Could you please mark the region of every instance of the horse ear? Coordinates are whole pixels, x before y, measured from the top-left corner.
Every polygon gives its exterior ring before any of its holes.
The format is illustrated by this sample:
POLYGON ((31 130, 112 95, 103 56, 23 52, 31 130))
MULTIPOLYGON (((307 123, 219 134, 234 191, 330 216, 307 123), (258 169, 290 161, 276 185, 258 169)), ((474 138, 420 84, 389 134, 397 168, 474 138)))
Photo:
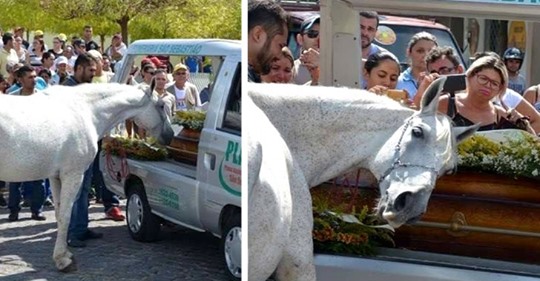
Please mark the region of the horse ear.
POLYGON ((421 112, 426 114, 430 114, 434 115, 437 111, 439 102, 439 98, 446 80, 446 76, 441 76, 441 77, 432 82, 430 86, 427 89, 422 98, 421 103, 421 112))
POLYGON ((471 136, 477 131, 480 126, 480 123, 465 127, 453 127, 452 130, 457 142, 458 143, 466 139, 471 136))

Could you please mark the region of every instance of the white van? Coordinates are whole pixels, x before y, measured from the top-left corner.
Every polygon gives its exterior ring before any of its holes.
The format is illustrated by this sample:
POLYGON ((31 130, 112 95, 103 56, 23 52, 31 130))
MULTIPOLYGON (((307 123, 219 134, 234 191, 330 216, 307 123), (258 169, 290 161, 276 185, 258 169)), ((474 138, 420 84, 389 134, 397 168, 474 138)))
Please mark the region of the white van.
POLYGON ((241 43, 237 41, 214 39, 157 39, 136 41, 130 45, 125 56, 118 67, 113 82, 126 83, 135 63, 148 55, 157 56, 168 56, 171 61, 176 60, 175 56, 200 56, 211 60, 213 72, 192 74, 192 76, 205 77, 213 86, 210 92, 205 123, 198 142, 198 151, 190 161, 168 159, 163 161, 140 161, 108 155, 107 160, 101 161, 106 185, 113 192, 127 198, 127 229, 134 240, 149 242, 158 239, 161 224, 166 221, 180 225, 202 232, 209 232, 222 239, 222 248, 226 263, 227 272, 232 280, 239 280, 241 276, 241 125, 240 121, 241 85, 241 43))

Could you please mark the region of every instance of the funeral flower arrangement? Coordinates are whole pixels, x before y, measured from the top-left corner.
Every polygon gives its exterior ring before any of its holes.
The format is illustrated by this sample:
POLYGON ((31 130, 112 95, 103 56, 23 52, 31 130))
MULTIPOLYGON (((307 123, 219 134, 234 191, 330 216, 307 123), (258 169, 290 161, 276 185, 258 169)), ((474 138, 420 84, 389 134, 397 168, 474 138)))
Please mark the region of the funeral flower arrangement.
POLYGON ((513 139, 507 138, 507 141, 497 142, 493 141, 482 135, 475 135, 459 144, 458 148, 459 158, 459 166, 467 169, 471 169, 515 177, 519 177, 540 178, 540 139, 528 134, 523 134, 523 138, 513 139))
POLYGON ((129 138, 121 136, 112 136, 104 139, 102 146, 102 148, 106 153, 117 156, 125 157, 138 160, 142 160, 157 161, 166 159, 168 155, 167 149, 160 145, 155 138, 138 139, 134 138, 129 138))
POLYGON ((359 190, 355 187, 347 187, 331 188, 320 186, 311 189, 314 219, 313 237, 315 250, 321 252, 339 253, 365 255, 375 255, 375 246, 394 246, 391 229, 383 226, 375 226, 381 224, 376 217, 371 211, 369 207, 358 200, 362 195, 354 194, 359 190))
POLYGON ((180 111, 176 111, 172 121, 173 125, 174 124, 182 125, 183 127, 199 131, 201 131, 204 125, 204 121, 206 117, 206 112, 197 110, 184 110, 180 111))

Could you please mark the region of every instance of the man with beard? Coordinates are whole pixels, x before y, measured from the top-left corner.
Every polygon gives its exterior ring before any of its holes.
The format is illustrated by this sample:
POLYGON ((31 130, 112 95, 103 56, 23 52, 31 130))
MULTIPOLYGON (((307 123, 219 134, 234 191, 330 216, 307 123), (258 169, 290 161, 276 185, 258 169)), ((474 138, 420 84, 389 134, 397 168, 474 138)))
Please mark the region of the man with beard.
POLYGON ((318 80, 319 68, 319 53, 320 31, 320 15, 315 15, 303 21, 300 28, 300 32, 297 36, 297 43, 302 47, 300 57, 294 61, 294 83, 301 85, 305 84, 311 80, 312 81, 311 85, 317 85, 316 80, 318 80))
POLYGON ((252 82, 261 83, 260 74, 269 68, 273 58, 280 54, 282 47, 286 46, 287 42, 288 29, 287 25, 288 17, 285 11, 278 4, 271 0, 249 0, 248 7, 248 81, 252 82))
POLYGON ((377 30, 379 23, 378 13, 374 11, 361 11, 360 14, 361 39, 362 57, 363 59, 367 59, 370 55, 378 53, 382 51, 387 51, 387 50, 373 43, 377 30))
MULTIPOLYGON (((68 245, 71 247, 86 247, 86 243, 85 240, 102 238, 103 234, 102 233, 98 233, 88 228, 88 209, 89 205, 88 198, 91 183, 92 171, 92 165, 85 171, 82 184, 77 198, 73 205, 71 219, 68 232, 68 245)), ((91 83, 97 68, 95 59, 87 53, 79 55, 75 61, 74 70, 74 74, 65 81, 63 85, 68 86, 75 86, 82 83, 91 83)))

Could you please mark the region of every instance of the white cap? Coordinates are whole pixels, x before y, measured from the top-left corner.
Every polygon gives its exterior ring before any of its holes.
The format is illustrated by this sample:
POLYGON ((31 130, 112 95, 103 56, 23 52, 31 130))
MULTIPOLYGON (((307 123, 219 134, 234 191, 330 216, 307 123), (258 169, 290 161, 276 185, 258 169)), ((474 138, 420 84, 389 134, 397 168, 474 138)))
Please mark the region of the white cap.
POLYGON ((68 59, 64 56, 59 56, 55 61, 55 65, 58 65, 64 63, 64 64, 68 64, 68 59))
POLYGON ((100 60, 102 60, 102 56, 100 52, 96 50, 90 50, 87 52, 88 54, 89 55, 95 59, 100 60))

